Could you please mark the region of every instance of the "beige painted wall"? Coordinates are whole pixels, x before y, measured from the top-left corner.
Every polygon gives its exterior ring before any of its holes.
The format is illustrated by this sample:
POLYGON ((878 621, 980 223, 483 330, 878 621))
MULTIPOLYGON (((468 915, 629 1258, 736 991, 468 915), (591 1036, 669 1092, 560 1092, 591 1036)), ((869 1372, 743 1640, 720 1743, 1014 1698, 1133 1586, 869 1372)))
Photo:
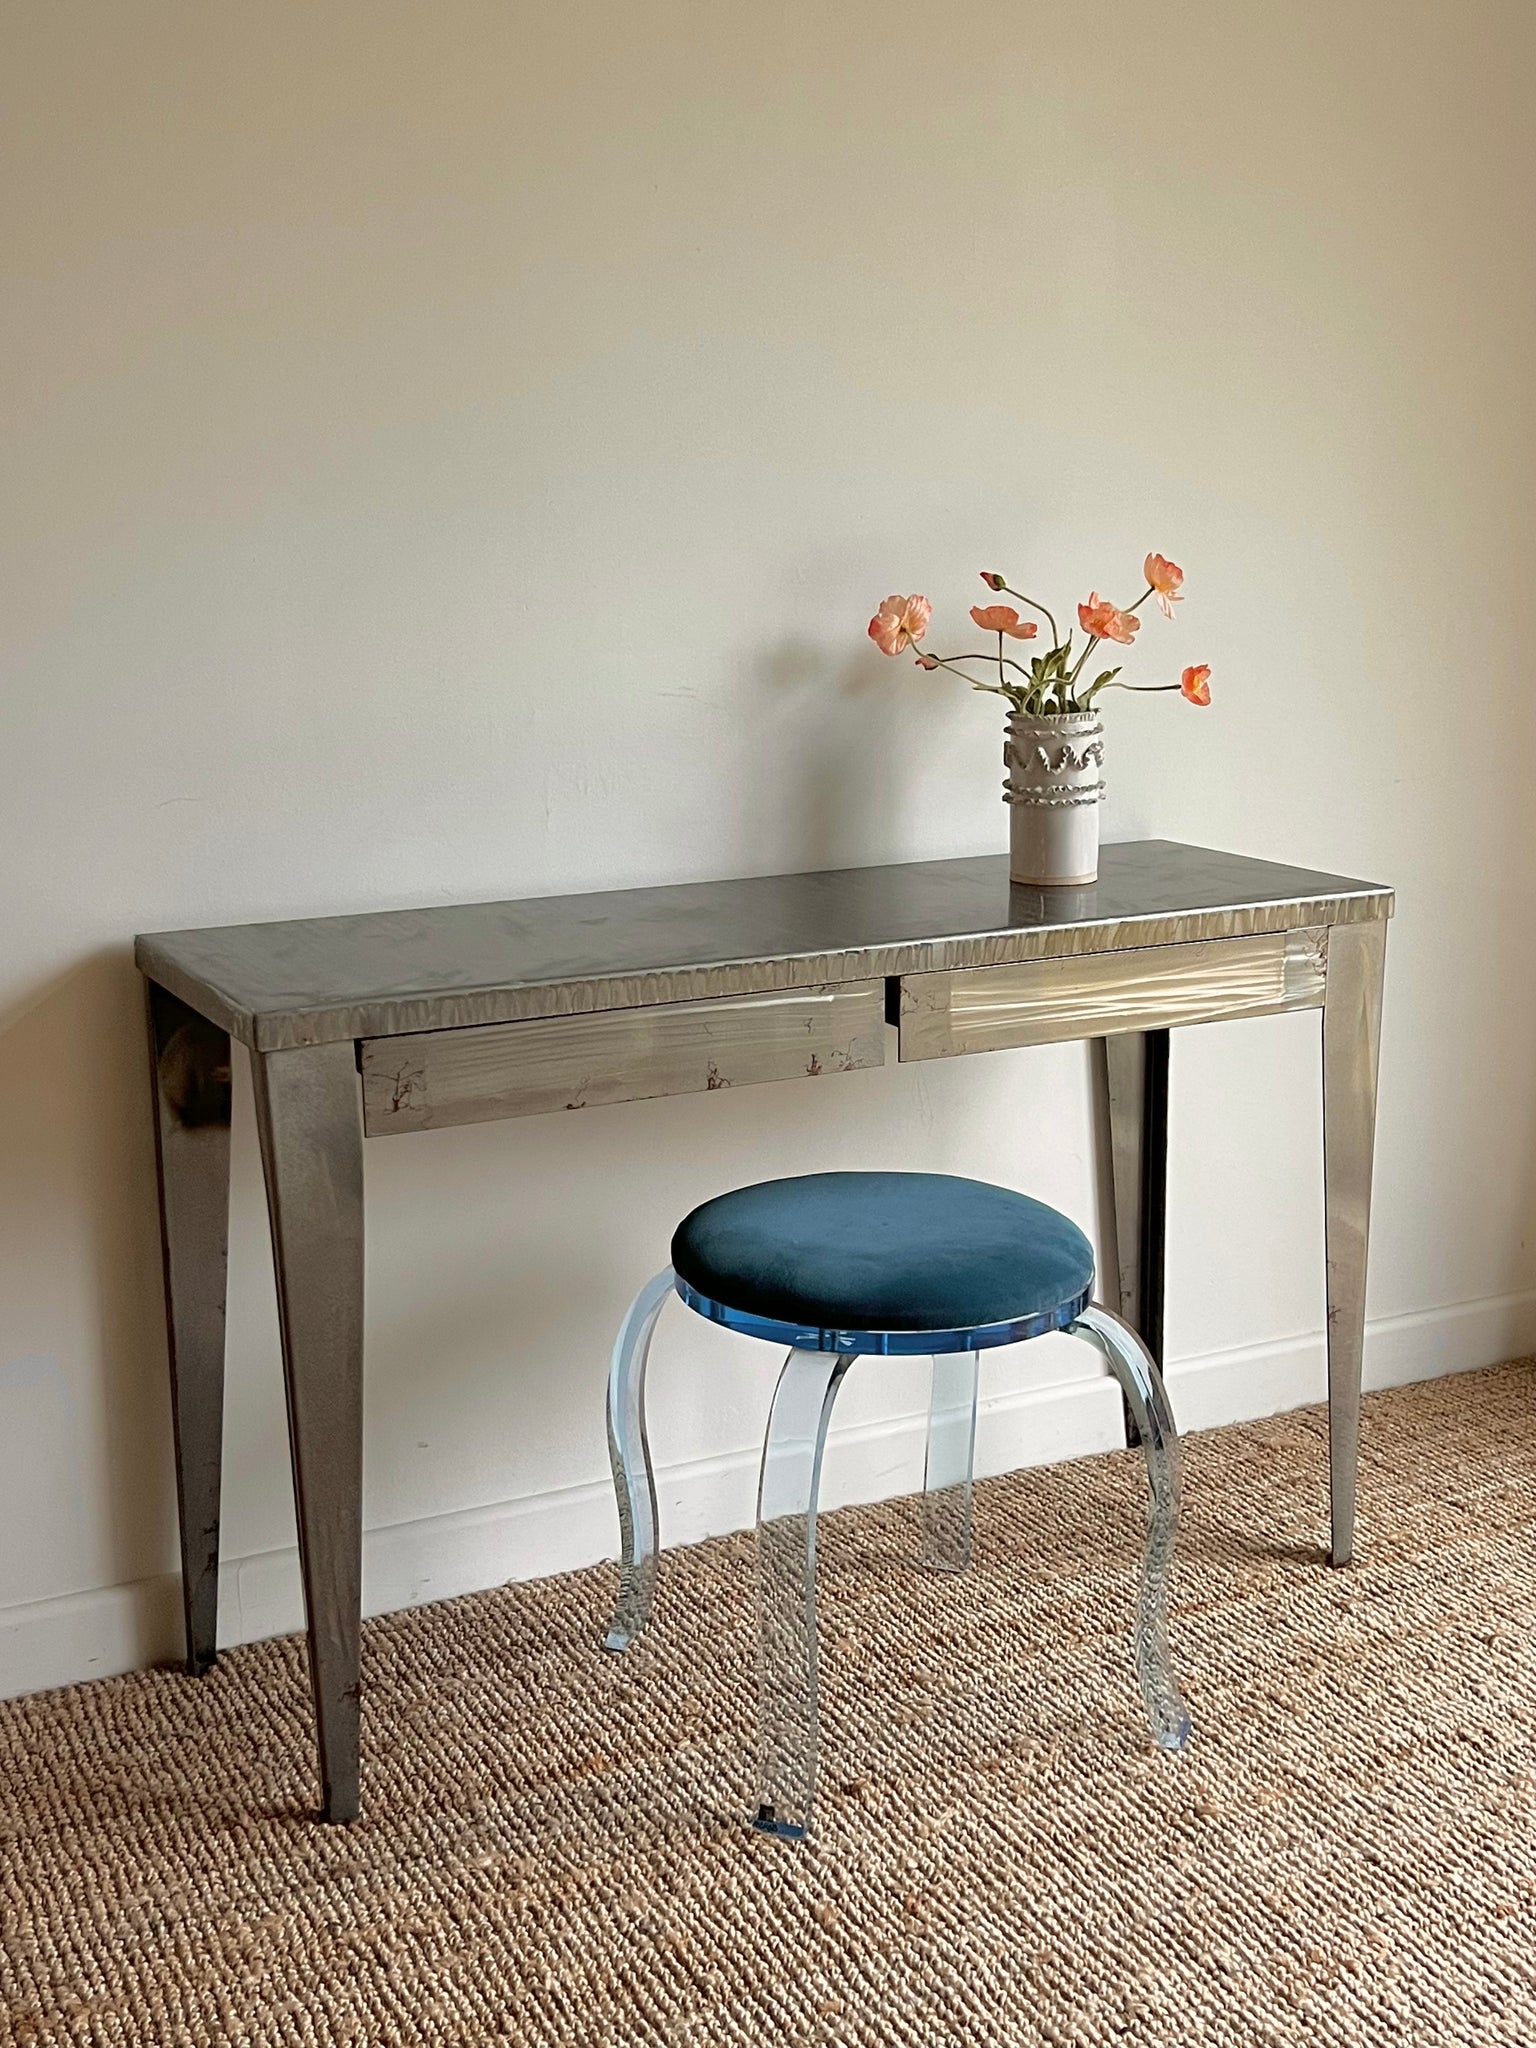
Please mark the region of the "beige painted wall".
MULTIPOLYGON (((1536 950, 1532 676, 1535 18, 1524 0, 1199 0, 1162 12, 1105 4, 587 4, 5 0, 0 7, 0 933, 0 1692, 139 1661, 173 1645, 171 1484, 138 996, 127 944, 136 929, 977 851, 1001 844, 997 724, 989 702, 880 659, 862 638, 872 601, 917 586, 955 623, 996 563, 1051 591, 1126 590, 1149 546, 1187 564, 1190 596, 1177 631, 1148 622, 1146 661, 1209 660, 1217 708, 1121 699, 1113 711, 1108 834, 1176 836, 1394 881, 1369 1372, 1378 1380, 1474 1365, 1536 1341, 1536 950)), ((729 1182, 790 1169, 877 1162, 980 1172, 1021 1183, 1093 1221, 1084 1054, 1072 1048, 429 1136, 369 1152, 368 1598, 377 1607, 601 1555, 614 1544, 599 1403, 609 1333, 684 1206, 729 1182)), ((1186 1424, 1313 1397, 1322 1383, 1315 1018, 1190 1033, 1176 1048, 1170 1351, 1186 1424)), ((243 1075, 232 1252, 227 1629, 257 1634, 297 1615, 271 1283, 243 1075)), ((654 1423, 675 1534, 743 1519, 772 1366, 761 1351, 678 1320, 664 1342, 654 1423)), ((1059 1339, 994 1364, 982 1457, 993 1464, 1110 1442, 1115 1408, 1091 1362, 1059 1339)), ((833 1484, 865 1493, 912 1483, 920 1380, 870 1367, 850 1395, 833 1484)))

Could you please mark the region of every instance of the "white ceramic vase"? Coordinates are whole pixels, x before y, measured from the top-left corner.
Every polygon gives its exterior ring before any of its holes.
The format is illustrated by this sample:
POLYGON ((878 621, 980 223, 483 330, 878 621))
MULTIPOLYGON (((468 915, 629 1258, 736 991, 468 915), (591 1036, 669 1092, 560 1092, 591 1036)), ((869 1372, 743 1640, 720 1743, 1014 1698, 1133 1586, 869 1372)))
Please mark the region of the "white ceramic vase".
POLYGON ((1035 717, 1014 710, 1007 718, 1004 752, 1006 801, 1010 809, 1010 881, 1028 886, 1064 886, 1090 884, 1097 879, 1100 811, 1102 799, 1103 725, 1097 711, 1035 717))

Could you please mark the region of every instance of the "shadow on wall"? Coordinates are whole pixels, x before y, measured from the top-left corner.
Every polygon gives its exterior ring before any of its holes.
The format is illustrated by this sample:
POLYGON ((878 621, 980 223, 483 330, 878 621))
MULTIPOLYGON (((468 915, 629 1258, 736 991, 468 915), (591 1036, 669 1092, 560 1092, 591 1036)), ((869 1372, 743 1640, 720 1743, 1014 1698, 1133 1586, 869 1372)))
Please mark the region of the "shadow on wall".
POLYGON ((6 1288, 0 1314, 0 1497, 7 1502, 7 1555, 0 1556, 0 1605, 163 1572, 174 1558, 174 1504, 142 985, 126 948, 99 952, 13 1009, 0 1028, 0 1243, 28 1284, 6 1288), (46 1559, 25 1554, 30 1529, 48 1530, 46 1559), (74 1498, 76 1511, 60 1516, 60 1495, 74 1498))
POLYGON ((833 660, 824 645, 790 639, 763 657, 758 674, 766 696, 794 736, 797 753, 794 775, 778 784, 790 815, 764 831, 763 840, 789 848, 786 870, 800 873, 892 859, 892 821, 911 814, 915 781, 909 736, 899 716, 871 714, 880 699, 889 715, 893 685, 888 661, 883 673, 864 649, 833 660))

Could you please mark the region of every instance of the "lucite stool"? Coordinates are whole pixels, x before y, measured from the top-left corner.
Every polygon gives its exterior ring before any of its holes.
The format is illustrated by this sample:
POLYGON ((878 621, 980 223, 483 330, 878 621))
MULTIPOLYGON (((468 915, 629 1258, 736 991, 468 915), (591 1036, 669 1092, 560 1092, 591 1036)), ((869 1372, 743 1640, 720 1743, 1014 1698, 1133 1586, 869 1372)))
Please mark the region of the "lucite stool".
POLYGON ((759 1619, 759 1771, 756 1827, 791 1840, 803 1837, 810 1822, 818 1749, 815 1559, 818 1491, 825 1439, 837 1392, 854 1359, 864 1354, 932 1356, 933 1378, 926 1451, 922 1562, 939 1571, 961 1571, 969 1561, 979 1351, 1061 1329, 1085 1337, 1101 1351, 1124 1393, 1146 1453, 1151 1506, 1133 1648, 1139 1684, 1155 1739, 1167 1751, 1182 1749, 1192 1726, 1170 1665, 1166 1632, 1166 1582, 1175 1540, 1178 1493, 1177 1436, 1157 1365, 1131 1328, 1091 1301, 1095 1267, 1089 1241, 1065 1216, 1018 1193, 975 1181, 929 1174, 835 1173, 778 1180, 728 1193, 693 1210, 673 1236, 671 1265, 640 1291, 624 1320, 614 1348, 608 1390, 608 1427, 622 1538, 620 1597, 605 1647, 622 1652, 650 1620, 656 1575, 658 1509, 643 1405, 648 1352, 660 1310, 671 1293, 712 1322, 789 1348, 772 1403, 758 1495, 759 1619))

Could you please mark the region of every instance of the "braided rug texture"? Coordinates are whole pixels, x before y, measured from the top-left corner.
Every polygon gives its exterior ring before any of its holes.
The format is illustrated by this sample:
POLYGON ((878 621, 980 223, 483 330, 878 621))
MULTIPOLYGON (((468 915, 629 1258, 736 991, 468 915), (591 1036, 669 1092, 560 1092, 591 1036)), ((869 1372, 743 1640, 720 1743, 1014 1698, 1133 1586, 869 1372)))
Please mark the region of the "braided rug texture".
POLYGON ((1536 2043, 1536 1366, 1527 1363, 1376 1395, 1367 1401, 1361 1563, 1341 1573, 1323 1564, 1326 1420, 1316 1409, 1190 1438, 1172 1635, 1197 1731, 1183 1758, 1156 1753, 1141 1716, 1127 1651, 1144 1490, 1135 1453, 1021 1473, 979 1488, 976 1563, 964 1579, 927 1577, 900 1561, 916 1540, 913 1502, 848 1510, 823 1523, 824 1752, 818 1835, 798 1850, 748 1832, 753 1676, 751 1540, 737 1536, 666 1556, 653 1633, 624 1659, 598 1649, 615 1578, 610 1567, 401 1613, 366 1629, 364 1819, 351 1829, 316 1826, 304 1662, 293 1638, 235 1651, 204 1681, 153 1671, 8 1703, 0 1719, 0 2042, 164 2048, 225 2044, 608 2044, 912 2044, 1178 2045, 1536 2043))

